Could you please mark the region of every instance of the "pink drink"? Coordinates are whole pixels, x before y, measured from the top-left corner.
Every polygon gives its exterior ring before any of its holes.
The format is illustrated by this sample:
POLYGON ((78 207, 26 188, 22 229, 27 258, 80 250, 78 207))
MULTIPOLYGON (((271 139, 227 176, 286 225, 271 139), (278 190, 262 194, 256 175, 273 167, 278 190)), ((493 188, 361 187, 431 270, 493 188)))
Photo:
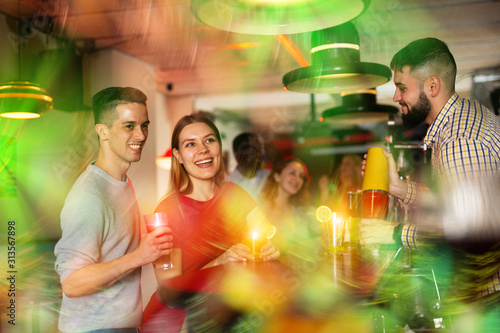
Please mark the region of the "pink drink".
MULTIPOLYGON (((145 215, 145 223, 148 234, 152 232, 158 228, 168 226, 168 218, 166 213, 157 212, 149 215, 145 215)), ((156 270, 167 270, 173 268, 170 254, 159 257, 153 264, 156 270)))

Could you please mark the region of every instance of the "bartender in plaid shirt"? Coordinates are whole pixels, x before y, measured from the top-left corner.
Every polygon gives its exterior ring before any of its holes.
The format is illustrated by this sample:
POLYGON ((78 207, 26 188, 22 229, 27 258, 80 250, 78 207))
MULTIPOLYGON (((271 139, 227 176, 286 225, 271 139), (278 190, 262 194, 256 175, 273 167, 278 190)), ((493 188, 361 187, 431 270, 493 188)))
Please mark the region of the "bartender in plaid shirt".
MULTIPOLYGON (((482 282, 468 285, 464 284, 454 288, 468 291, 474 299, 488 305, 489 318, 493 318, 493 322, 484 320, 473 321, 473 329, 463 326, 464 332, 500 332, 499 312, 500 288, 500 249, 499 245, 500 213, 499 191, 500 165, 500 119, 492 112, 476 102, 460 98, 455 91, 456 63, 446 44, 436 38, 426 38, 413 41, 393 56, 390 66, 393 71, 396 90, 393 100, 401 105, 403 127, 411 128, 423 123, 430 124, 423 142, 432 149, 432 166, 433 174, 446 198, 441 207, 442 213, 439 218, 429 219, 420 218, 412 224, 400 224, 383 220, 363 219, 360 225, 360 242, 365 245, 375 243, 398 243, 413 249, 423 242, 423 235, 430 231, 435 238, 440 235, 454 246, 463 241, 464 256, 478 262, 489 256, 486 267, 475 275, 482 275, 482 282)), ((384 151, 389 163, 389 192, 405 204, 422 208, 431 201, 440 202, 428 191, 424 191, 417 183, 400 179, 392 155, 384 151)))

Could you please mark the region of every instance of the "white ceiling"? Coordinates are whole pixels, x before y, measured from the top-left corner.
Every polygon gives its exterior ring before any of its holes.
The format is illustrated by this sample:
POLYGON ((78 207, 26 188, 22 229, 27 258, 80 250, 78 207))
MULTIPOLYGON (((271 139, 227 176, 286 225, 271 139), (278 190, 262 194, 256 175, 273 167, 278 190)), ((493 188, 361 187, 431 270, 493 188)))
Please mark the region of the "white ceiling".
MULTIPOLYGON (((254 123, 265 123, 271 112, 281 112, 292 120, 309 116, 309 95, 284 91, 281 81, 284 74, 300 66, 275 36, 244 35, 222 31, 209 27, 197 21, 190 11, 190 1, 184 0, 47 0, 43 1, 31 0, 1 0, 0 11, 9 16, 18 17, 18 4, 22 18, 37 19, 38 25, 44 29, 49 27, 47 18, 53 19, 54 28, 51 34, 71 41, 88 52, 98 49, 113 48, 154 65, 157 69, 158 90, 171 95, 192 95, 203 102, 211 95, 219 95, 221 103, 231 98, 227 96, 246 96, 230 108, 244 110, 248 114, 253 114, 254 123), (233 48, 237 44, 248 48, 233 48)), ((439 38, 447 42, 456 59, 459 71, 458 90, 468 95, 471 88, 472 76, 476 70, 500 67, 500 1, 423 0, 417 1, 373 0, 367 10, 353 21, 359 31, 361 43, 361 60, 388 65, 393 54, 412 40, 430 36, 439 38)), ((295 48, 309 61, 310 33, 288 35, 295 48)), ((379 103, 390 103, 393 87, 390 82, 377 88, 379 103)), ((339 101, 335 96, 317 97, 318 109, 335 106, 339 101)))

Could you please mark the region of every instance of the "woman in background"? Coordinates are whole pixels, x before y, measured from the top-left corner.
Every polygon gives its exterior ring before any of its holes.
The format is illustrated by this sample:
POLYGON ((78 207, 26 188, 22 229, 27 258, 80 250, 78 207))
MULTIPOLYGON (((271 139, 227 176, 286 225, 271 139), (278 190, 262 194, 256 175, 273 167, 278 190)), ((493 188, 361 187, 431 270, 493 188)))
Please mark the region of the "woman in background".
POLYGON ((259 204, 268 219, 277 229, 280 235, 282 235, 288 243, 288 254, 304 255, 306 252, 300 253, 305 248, 298 248, 290 246, 293 242, 296 245, 305 241, 309 240, 319 234, 319 222, 315 221, 314 214, 314 209, 308 187, 310 179, 308 173, 306 165, 299 158, 286 158, 275 163, 273 169, 264 186, 262 195, 260 199, 259 204))
POLYGON ((324 175, 319 179, 318 183, 320 194, 320 204, 325 205, 334 211, 340 211, 347 212, 348 206, 348 192, 355 192, 362 189, 362 183, 361 168, 362 158, 357 155, 344 155, 339 166, 337 175, 334 178, 332 182, 328 176, 324 175))

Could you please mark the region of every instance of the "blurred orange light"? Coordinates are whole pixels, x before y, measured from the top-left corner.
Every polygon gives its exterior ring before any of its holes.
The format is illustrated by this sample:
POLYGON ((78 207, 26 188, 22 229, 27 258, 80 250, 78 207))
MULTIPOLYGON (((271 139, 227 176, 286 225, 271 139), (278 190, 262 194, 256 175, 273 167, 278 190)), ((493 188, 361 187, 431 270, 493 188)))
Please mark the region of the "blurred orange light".
POLYGON ((243 43, 239 43, 227 45, 221 48, 226 49, 246 49, 256 47, 260 45, 260 43, 245 42, 243 43))
POLYGON ((302 55, 296 47, 289 39, 287 36, 283 35, 275 35, 278 40, 285 48, 290 54, 301 66, 305 67, 310 66, 308 62, 302 55))

